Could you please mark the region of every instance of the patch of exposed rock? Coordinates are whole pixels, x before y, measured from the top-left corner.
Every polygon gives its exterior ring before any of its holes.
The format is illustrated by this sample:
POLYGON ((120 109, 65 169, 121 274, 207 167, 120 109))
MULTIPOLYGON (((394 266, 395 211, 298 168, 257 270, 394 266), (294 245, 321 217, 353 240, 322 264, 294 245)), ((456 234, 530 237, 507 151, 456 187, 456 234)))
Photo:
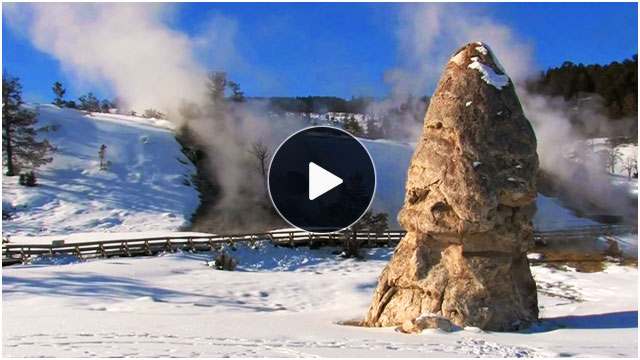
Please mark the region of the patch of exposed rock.
POLYGON ((536 286, 530 271, 526 251, 533 245, 531 220, 535 212, 536 187, 535 177, 538 166, 535 135, 529 122, 525 117, 513 85, 488 46, 481 43, 471 43, 458 50, 448 63, 431 100, 425 120, 422 136, 413 156, 407 176, 405 202, 397 220, 408 232, 398 246, 392 258, 380 277, 370 309, 364 321, 365 326, 408 326, 423 314, 435 314, 450 320, 456 327, 473 326, 488 330, 505 331, 520 329, 537 320, 538 314, 536 286))

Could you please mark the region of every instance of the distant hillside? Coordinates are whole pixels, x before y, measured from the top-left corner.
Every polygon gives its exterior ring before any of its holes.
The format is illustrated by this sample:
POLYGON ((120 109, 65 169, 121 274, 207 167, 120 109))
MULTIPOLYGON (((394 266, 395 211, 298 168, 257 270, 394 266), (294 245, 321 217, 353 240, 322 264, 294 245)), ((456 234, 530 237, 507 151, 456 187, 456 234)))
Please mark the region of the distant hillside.
POLYGON ((50 235, 82 232, 175 231, 188 223, 199 202, 199 194, 191 182, 196 169, 184 155, 175 137, 172 124, 165 120, 151 119, 122 115, 95 113, 89 115, 82 111, 43 104, 38 106, 28 105, 32 109, 38 108, 38 126, 56 125, 57 131, 43 133, 58 149, 53 162, 37 169, 38 187, 27 187, 18 185, 18 176, 2 177, 2 204, 3 214, 9 214, 11 219, 3 219, 3 232, 13 235, 50 235), (100 170, 98 152, 102 145, 106 145, 106 159, 110 164, 108 170, 100 170))
MULTIPOLYGON (((632 132, 634 136, 637 132, 638 100, 638 59, 636 54, 632 58, 619 62, 615 61, 607 65, 594 64, 590 65, 576 64, 569 61, 564 62, 562 66, 557 68, 550 68, 528 84, 528 89, 534 93, 548 95, 556 97, 563 97, 566 101, 573 102, 576 107, 585 105, 584 102, 591 102, 598 101, 597 107, 593 104, 592 108, 615 123, 624 118, 635 119, 635 126, 625 130, 632 132), (600 99, 595 99, 591 94, 598 94, 600 99)), ((574 123, 580 123, 580 119, 575 119, 574 123)), ((628 135, 622 133, 610 135, 628 135)))

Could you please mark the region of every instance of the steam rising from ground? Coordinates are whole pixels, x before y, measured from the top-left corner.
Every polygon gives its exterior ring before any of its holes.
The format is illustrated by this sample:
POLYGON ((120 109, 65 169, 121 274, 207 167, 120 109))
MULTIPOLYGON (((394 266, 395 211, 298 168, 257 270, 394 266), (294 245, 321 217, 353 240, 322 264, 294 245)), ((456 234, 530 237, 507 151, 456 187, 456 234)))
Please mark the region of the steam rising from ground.
POLYGON ((252 106, 229 106, 224 109, 215 109, 207 95, 207 72, 215 69, 208 66, 223 66, 238 62, 251 68, 250 64, 242 62, 233 40, 237 27, 234 21, 219 15, 212 16, 201 34, 191 37, 170 27, 173 7, 165 4, 125 4, 119 3, 75 4, 4 4, 5 18, 14 29, 26 35, 35 47, 59 60, 64 71, 70 74, 80 83, 87 83, 93 86, 104 84, 113 89, 120 100, 124 101, 124 110, 132 109, 141 112, 149 108, 155 108, 169 115, 169 119, 179 126, 186 122, 199 141, 208 146, 208 153, 221 193, 219 205, 228 209, 227 216, 235 210, 245 212, 262 192, 261 177, 253 171, 252 158, 248 152, 251 142, 259 139, 273 149, 277 141, 284 137, 287 130, 270 125, 265 117, 268 112, 265 106, 257 103, 252 106), (183 117, 186 103, 195 116, 183 117), (199 61, 202 54, 207 54, 207 67, 199 61))

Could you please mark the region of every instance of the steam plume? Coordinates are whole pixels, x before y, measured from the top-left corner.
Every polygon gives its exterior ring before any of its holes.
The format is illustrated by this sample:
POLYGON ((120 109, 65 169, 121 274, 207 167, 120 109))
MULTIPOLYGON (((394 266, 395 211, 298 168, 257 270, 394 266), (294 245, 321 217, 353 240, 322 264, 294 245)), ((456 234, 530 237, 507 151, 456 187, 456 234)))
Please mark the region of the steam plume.
MULTIPOLYGON (((227 214, 234 211, 247 213, 262 188, 261 179, 252 173, 251 157, 247 150, 253 140, 260 139, 273 150, 275 143, 285 135, 287 130, 270 125, 264 115, 268 112, 264 103, 216 110, 207 98, 207 71, 224 70, 232 63, 238 63, 254 72, 258 70, 243 60, 234 45, 234 38, 237 28, 235 21, 220 15, 212 16, 201 33, 191 37, 170 27, 173 7, 164 4, 9 4, 5 6, 5 18, 14 29, 24 33, 39 50, 59 60, 64 71, 72 75, 77 81, 92 84, 104 84, 113 89, 129 108, 140 112, 149 108, 158 109, 168 114, 170 120, 179 125, 187 121, 200 143, 206 144, 221 193, 218 205, 227 209, 227 214), (182 110, 186 103, 201 115, 184 119, 182 110), (208 68, 200 62, 205 57, 209 66, 223 66, 217 69, 208 68)), ((226 223, 227 228, 234 225, 226 223)))
MULTIPOLYGON (((572 143, 582 137, 572 127, 569 115, 573 110, 563 99, 531 94, 524 86, 526 81, 535 74, 538 68, 534 62, 534 47, 525 40, 520 38, 507 26, 487 16, 480 15, 477 11, 471 12, 465 7, 455 4, 419 4, 405 7, 401 13, 401 26, 398 30, 403 61, 399 68, 389 70, 385 77, 392 86, 394 94, 422 93, 433 90, 442 70, 452 54, 463 44, 475 41, 482 41, 490 45, 515 85, 517 93, 525 111, 535 130, 538 141, 538 152, 542 168, 564 180, 570 180, 573 176, 573 168, 568 166, 561 149, 562 145, 572 143)), ((575 184, 585 186, 579 191, 612 210, 620 205, 621 195, 614 191, 607 176, 602 172, 603 164, 591 164, 588 168, 590 181, 588 184, 575 184)), ((606 133, 610 123, 603 116, 595 115, 588 109, 582 109, 582 119, 589 128, 598 127, 606 133)))

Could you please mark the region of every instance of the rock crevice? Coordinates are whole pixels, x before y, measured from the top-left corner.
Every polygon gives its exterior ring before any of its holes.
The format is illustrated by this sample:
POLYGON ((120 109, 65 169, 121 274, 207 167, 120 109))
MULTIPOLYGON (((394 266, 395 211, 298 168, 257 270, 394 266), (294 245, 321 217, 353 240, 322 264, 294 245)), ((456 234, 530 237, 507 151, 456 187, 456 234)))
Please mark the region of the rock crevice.
POLYGON ((457 51, 447 65, 433 96, 425 120, 422 136, 413 156, 407 175, 405 205, 398 215, 398 221, 408 232, 396 249, 392 258, 380 277, 370 309, 364 321, 365 326, 403 326, 415 333, 416 326, 443 326, 443 317, 458 327, 473 326, 490 330, 504 331, 522 329, 538 319, 536 286, 530 272, 526 251, 532 246, 532 218, 535 212, 536 187, 534 181, 538 165, 535 136, 532 127, 524 115, 513 85, 488 46, 481 43, 471 43, 457 51))

